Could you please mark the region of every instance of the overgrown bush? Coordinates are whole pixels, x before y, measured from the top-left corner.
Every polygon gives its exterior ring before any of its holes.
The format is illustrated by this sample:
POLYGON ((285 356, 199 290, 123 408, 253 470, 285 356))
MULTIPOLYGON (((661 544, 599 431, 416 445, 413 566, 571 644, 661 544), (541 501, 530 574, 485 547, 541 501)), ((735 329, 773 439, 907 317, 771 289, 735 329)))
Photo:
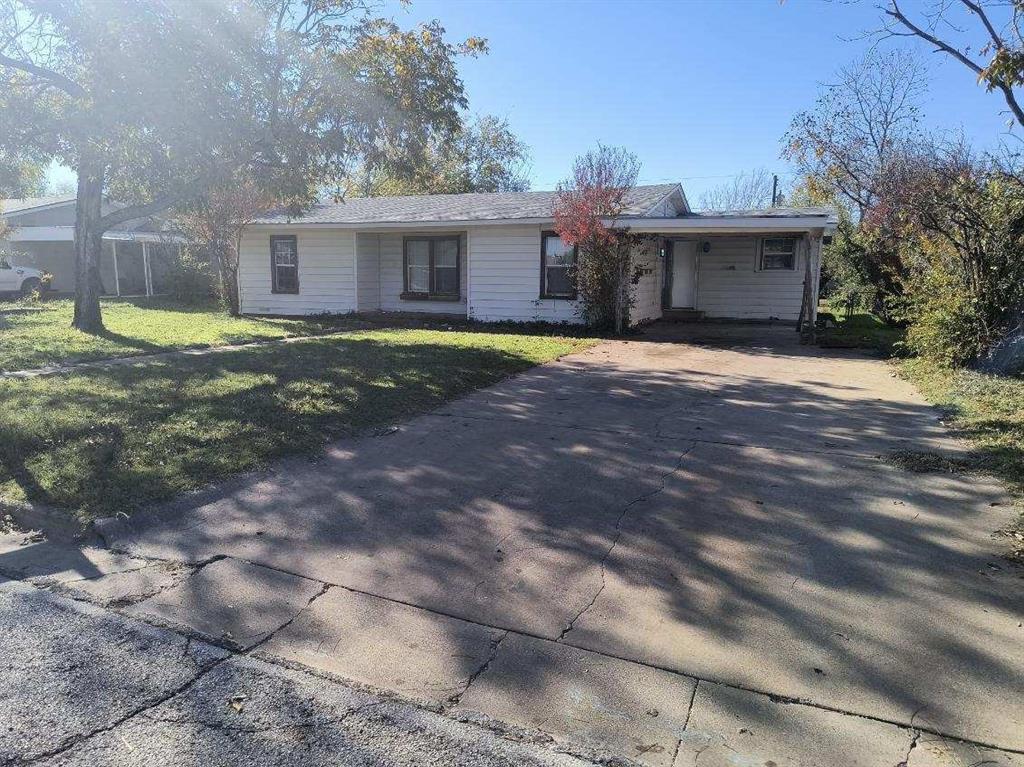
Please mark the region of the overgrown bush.
POLYGON ((842 307, 847 315, 859 311, 868 311, 880 315, 887 299, 886 285, 877 279, 873 279, 873 270, 869 268, 872 261, 867 249, 861 241, 859 230, 846 220, 841 222, 830 244, 824 247, 822 256, 821 297, 827 299, 834 307, 842 307))
POLYGON ((189 248, 183 248, 180 256, 171 259, 165 279, 165 285, 170 296, 178 301, 189 304, 196 304, 205 302, 215 295, 213 271, 208 261, 199 256, 189 248))
POLYGON ((906 275, 902 314, 909 326, 906 341, 909 351, 946 365, 964 365, 981 360, 1012 331, 1024 302, 1024 183, 1013 175, 959 149, 937 153, 910 191, 907 209, 919 232, 919 250, 906 275))

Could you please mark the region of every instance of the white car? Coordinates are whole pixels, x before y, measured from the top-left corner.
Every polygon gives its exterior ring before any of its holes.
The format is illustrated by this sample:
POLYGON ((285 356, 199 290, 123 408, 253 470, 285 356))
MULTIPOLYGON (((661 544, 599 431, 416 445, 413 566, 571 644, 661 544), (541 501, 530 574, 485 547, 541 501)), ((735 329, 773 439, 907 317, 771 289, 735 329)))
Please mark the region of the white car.
POLYGON ((20 293, 24 295, 43 291, 43 271, 36 269, 12 264, 6 257, 0 255, 0 293, 20 293))

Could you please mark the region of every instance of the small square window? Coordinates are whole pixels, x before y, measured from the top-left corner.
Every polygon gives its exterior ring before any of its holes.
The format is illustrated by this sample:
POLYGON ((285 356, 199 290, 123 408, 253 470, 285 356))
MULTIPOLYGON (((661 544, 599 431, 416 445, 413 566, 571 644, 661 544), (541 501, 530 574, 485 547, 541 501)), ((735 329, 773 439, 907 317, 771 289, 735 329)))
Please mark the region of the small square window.
POLYGON ((761 270, 794 270, 796 261, 796 238, 763 238, 761 242, 761 270))

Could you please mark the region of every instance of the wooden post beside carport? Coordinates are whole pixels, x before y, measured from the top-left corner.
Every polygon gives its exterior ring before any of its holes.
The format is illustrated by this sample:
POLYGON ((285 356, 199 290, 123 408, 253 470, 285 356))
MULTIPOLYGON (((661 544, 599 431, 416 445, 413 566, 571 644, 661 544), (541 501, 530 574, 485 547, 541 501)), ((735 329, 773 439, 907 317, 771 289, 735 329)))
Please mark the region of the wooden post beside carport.
POLYGON ((802 302, 798 322, 797 329, 801 336, 801 343, 814 343, 816 339, 817 300, 819 287, 821 250, 823 232, 818 230, 810 232, 802 238, 805 254, 805 271, 802 302))

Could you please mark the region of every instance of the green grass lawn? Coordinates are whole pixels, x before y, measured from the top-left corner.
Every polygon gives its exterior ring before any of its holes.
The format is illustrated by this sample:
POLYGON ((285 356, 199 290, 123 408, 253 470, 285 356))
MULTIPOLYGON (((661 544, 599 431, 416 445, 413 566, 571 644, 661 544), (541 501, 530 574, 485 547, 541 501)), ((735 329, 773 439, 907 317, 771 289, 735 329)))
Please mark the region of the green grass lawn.
POLYGON ((232 318, 215 305, 186 306, 164 299, 105 299, 101 302, 107 332, 101 335, 90 335, 70 328, 74 302, 63 300, 24 305, 26 312, 4 311, 20 308, 22 304, 7 302, 0 305, 0 372, 120 356, 128 356, 190 347, 213 346, 319 333, 336 325, 338 321, 331 319, 232 318))
POLYGON ((832 313, 836 320, 836 326, 827 328, 819 333, 819 343, 825 348, 859 348, 877 351, 887 356, 891 354, 896 343, 903 338, 903 330, 888 324, 876 315, 866 312, 856 312, 847 317, 841 309, 835 309, 823 303, 819 311, 832 313))
POLYGON ((1024 378, 989 375, 970 370, 945 368, 919 358, 898 361, 898 369, 903 376, 915 384, 924 396, 943 411, 948 424, 972 443, 978 454, 981 467, 1005 480, 1017 494, 1024 495, 1024 378))
POLYGON ((83 519, 126 512, 265 464, 276 456, 319 451, 327 441, 390 424, 437 407, 441 403, 535 365, 590 345, 593 341, 552 336, 399 329, 356 331, 344 335, 172 360, 154 360, 130 367, 90 370, 44 378, 0 381, 0 498, 40 502, 75 512, 83 519))

